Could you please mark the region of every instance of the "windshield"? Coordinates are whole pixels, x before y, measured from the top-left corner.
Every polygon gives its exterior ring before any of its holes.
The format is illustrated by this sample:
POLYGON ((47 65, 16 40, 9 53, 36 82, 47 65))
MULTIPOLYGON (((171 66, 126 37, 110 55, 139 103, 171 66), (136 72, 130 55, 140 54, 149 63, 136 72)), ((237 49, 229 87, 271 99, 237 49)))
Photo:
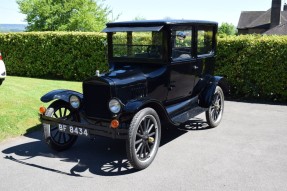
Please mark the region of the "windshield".
POLYGON ((117 32, 112 34, 112 57, 115 58, 119 58, 146 59, 162 59, 162 32, 148 31, 150 32, 117 32))

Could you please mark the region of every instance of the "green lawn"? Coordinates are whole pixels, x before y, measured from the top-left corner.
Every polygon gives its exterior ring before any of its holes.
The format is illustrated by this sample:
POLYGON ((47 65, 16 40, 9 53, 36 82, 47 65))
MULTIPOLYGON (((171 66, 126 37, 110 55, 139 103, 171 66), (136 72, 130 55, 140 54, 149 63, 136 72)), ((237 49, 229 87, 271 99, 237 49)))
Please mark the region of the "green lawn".
POLYGON ((44 106, 48 107, 49 103, 43 103, 39 100, 41 96, 49 91, 56 89, 69 89, 77 91, 82 92, 81 83, 79 82, 58 81, 54 80, 48 80, 29 78, 8 76, 0 87, 0 142, 7 138, 22 135, 28 132, 33 130, 40 129, 40 123, 38 117, 38 111, 40 106, 44 106))

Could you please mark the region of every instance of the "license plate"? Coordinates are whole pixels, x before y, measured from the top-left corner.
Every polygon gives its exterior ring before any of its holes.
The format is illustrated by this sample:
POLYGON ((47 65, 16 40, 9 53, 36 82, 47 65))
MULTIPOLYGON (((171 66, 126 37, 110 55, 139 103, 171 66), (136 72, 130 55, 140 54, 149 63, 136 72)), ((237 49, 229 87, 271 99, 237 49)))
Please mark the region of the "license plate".
POLYGON ((60 124, 58 124, 58 127, 59 131, 74 135, 89 136, 88 130, 84 128, 76 127, 68 125, 60 124))

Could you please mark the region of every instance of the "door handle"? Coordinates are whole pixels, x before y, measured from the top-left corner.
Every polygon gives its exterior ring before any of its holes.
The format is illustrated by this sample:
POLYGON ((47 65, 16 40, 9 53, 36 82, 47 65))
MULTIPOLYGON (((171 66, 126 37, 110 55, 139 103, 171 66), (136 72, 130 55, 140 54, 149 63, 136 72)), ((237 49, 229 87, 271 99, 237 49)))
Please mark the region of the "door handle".
POLYGON ((170 91, 176 86, 172 84, 171 83, 168 89, 170 91))
POLYGON ((195 69, 193 70, 197 70, 199 67, 195 65, 191 68, 195 69))

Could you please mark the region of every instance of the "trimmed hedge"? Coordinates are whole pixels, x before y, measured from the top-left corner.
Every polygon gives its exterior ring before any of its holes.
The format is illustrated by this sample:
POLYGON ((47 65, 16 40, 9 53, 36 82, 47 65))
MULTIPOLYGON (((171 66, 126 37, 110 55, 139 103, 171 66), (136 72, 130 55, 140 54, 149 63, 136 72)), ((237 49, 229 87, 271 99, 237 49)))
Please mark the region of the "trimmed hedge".
POLYGON ((217 67, 216 74, 226 76, 231 86, 231 95, 236 98, 254 98, 262 100, 287 102, 287 36, 270 36, 249 35, 245 36, 230 36, 218 39, 218 48, 217 67))
POLYGON ((68 32, 26 32, 24 33, 16 33, 0 34, 0 46, 6 66, 8 75, 22 76, 54 79, 77 80, 82 80, 87 77, 95 74, 96 69, 103 71, 107 70, 106 47, 106 35, 98 33, 68 32))
MULTIPOLYGON (((6 66, 8 75, 55 79, 76 80, 81 81, 89 76, 93 76, 96 70, 105 71, 108 69, 106 55, 106 35, 101 33, 61 32, 31 32, 27 33, 14 33, 0 34, 0 46, 6 66)), ((216 74, 226 76, 231 87, 231 96, 234 98, 244 98, 248 99, 253 98, 269 101, 279 101, 287 102, 287 36, 258 36, 248 35, 246 36, 228 36, 218 39, 218 48, 216 74)))

